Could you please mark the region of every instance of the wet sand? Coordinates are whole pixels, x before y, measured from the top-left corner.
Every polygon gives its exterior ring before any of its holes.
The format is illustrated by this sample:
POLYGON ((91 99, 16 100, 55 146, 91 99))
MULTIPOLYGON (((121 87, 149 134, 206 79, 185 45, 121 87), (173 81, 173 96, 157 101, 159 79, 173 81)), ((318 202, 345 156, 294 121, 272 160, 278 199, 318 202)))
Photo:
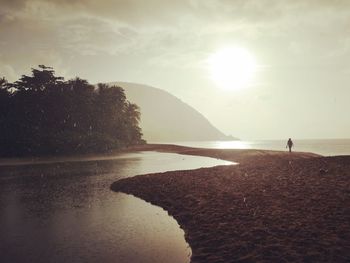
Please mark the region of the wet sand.
POLYGON ((232 150, 202 149, 168 145, 147 145, 134 148, 133 150, 152 150, 213 157, 241 163, 239 165, 221 166, 185 171, 180 171, 143 175, 120 180, 112 184, 111 189, 134 195, 163 208, 176 219, 185 232, 185 237, 192 249, 191 262, 349 262, 350 258, 350 156, 324 157, 309 153, 292 153, 273 151, 251 150, 232 150))

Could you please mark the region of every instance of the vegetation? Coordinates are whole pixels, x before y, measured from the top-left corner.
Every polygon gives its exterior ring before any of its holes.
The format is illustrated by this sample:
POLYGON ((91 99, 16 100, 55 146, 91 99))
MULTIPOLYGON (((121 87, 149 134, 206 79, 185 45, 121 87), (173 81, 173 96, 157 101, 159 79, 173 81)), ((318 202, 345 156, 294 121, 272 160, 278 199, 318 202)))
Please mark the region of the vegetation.
POLYGON ((56 77, 53 68, 40 65, 38 69, 32 69, 32 76, 23 75, 18 81, 9 84, 4 78, 0 80, 0 156, 42 155, 103 152, 132 145, 144 143, 139 125, 140 117, 140 110, 138 106, 129 102, 126 98, 124 91, 121 87, 115 86, 110 87, 105 84, 98 84, 96 88, 85 80, 78 78, 66 81, 61 77, 56 77))

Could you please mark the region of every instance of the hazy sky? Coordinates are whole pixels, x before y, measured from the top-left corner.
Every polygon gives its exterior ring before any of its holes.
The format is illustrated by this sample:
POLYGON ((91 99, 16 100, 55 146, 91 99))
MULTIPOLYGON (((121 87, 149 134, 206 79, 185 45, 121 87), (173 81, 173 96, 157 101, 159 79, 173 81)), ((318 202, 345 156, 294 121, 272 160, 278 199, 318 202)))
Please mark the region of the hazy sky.
POLYGON ((0 74, 13 82, 22 74, 28 74, 31 67, 41 64, 54 67, 58 74, 67 78, 79 76, 93 82, 127 81, 146 84, 166 90, 197 109, 222 131, 244 139, 303 138, 341 138, 350 137, 350 1, 324 0, 257 1, 241 0, 99 0, 56 0, 50 1, 0 0, 0 74), (222 90, 210 77, 207 61, 212 54, 226 47, 236 47, 246 49, 255 59, 259 67, 250 86, 242 90, 222 90))

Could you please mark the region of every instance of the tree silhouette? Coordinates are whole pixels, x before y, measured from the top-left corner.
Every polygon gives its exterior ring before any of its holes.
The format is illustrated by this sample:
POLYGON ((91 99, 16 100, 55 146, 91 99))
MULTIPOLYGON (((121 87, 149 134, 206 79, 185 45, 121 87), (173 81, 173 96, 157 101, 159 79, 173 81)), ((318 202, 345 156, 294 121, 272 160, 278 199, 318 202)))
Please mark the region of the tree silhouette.
POLYGON ((9 83, 4 79, 0 79, 0 155, 7 156, 78 153, 107 151, 145 142, 142 138, 142 133, 139 126, 140 114, 138 106, 128 101, 122 88, 117 86, 110 87, 105 84, 99 84, 95 87, 79 77, 66 81, 61 77, 56 77, 53 69, 40 64, 38 69, 32 69, 32 76, 23 75, 17 82, 9 83))

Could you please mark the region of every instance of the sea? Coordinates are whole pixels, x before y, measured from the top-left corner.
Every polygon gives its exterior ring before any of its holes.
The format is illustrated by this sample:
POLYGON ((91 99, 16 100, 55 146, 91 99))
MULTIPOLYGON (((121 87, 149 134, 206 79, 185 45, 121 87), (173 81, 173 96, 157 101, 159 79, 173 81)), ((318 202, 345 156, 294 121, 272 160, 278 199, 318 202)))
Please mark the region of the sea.
MULTIPOLYGON (((286 145, 288 140, 258 140, 252 141, 236 140, 233 141, 218 141, 174 142, 168 142, 166 143, 192 147, 204 148, 225 149, 257 149, 268 150, 287 151, 286 145)), ((304 152, 310 152, 325 156, 350 155, 350 139, 317 139, 311 140, 299 139, 294 139, 293 142, 294 144, 293 151, 304 152)))

